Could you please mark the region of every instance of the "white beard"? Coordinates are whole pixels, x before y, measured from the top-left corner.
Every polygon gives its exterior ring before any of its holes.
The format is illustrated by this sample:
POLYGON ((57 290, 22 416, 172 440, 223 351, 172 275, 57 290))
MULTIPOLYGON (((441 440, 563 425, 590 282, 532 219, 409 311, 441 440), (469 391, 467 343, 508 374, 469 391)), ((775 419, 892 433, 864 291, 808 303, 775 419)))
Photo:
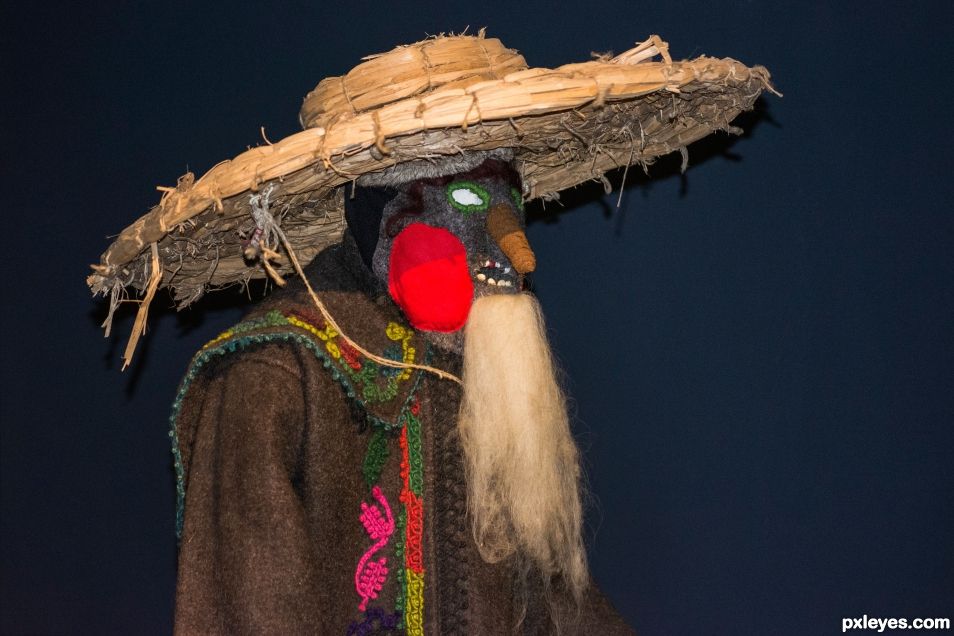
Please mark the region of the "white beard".
POLYGON ((529 293, 484 296, 475 301, 464 329, 463 376, 464 387, 459 419, 459 432, 465 459, 470 519, 477 546, 486 562, 496 562, 514 556, 525 569, 540 572, 547 593, 552 581, 560 581, 579 603, 589 579, 581 533, 580 468, 577 448, 571 436, 564 394, 559 386, 538 303, 529 293))

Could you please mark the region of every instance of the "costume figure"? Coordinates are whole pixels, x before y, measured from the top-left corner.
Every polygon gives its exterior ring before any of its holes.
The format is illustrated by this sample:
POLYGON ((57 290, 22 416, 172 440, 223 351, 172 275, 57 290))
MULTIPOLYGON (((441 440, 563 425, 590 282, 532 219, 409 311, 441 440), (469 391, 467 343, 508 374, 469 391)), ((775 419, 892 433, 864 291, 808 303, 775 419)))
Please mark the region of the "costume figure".
POLYGON ((175 628, 180 633, 457 634, 632 633, 589 579, 583 543, 579 461, 536 300, 523 289, 537 262, 525 233, 524 200, 548 196, 614 166, 642 162, 722 127, 769 85, 767 71, 724 59, 673 63, 657 37, 617 57, 554 70, 526 69, 522 57, 481 35, 433 39, 374 58, 342 78, 325 79, 305 101, 301 120, 310 129, 272 146, 251 150, 195 182, 187 175, 155 210, 122 233, 89 280, 94 289, 117 297, 127 285, 145 289, 147 302, 160 284, 172 288, 186 305, 207 288, 261 272, 283 285, 285 272, 302 274, 195 355, 175 400, 171 427, 177 482, 180 546, 175 628), (196 245, 217 246, 215 261, 195 251, 196 245), (297 255, 314 259, 303 271, 297 255))

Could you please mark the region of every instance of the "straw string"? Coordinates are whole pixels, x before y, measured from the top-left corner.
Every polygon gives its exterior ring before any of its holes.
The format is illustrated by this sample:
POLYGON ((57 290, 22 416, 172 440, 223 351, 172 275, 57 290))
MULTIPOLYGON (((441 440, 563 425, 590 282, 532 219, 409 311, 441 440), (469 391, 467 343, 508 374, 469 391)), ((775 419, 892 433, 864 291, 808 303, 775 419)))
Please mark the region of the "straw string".
POLYGON ((350 95, 347 86, 346 81, 347 75, 340 76, 341 83, 341 87, 342 93, 348 105, 351 109, 353 114, 358 114, 358 110, 354 105, 350 95))
POLYGON ((434 83, 432 73, 433 64, 427 54, 427 46, 422 46, 417 49, 423 61, 422 67, 426 74, 427 82, 427 90, 430 90, 434 88, 434 83))

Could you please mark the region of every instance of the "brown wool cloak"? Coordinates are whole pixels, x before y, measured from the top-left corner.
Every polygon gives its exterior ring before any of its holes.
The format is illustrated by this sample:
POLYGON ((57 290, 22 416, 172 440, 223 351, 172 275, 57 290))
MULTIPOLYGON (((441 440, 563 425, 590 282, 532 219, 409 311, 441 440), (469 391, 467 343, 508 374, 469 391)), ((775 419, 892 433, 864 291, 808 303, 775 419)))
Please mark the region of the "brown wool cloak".
MULTIPOLYGON (((373 559, 386 558, 388 570, 380 591, 362 613, 355 578, 359 559, 375 543, 359 519, 363 504, 374 505, 368 474, 369 442, 377 434, 389 451, 371 477, 397 517, 402 507, 402 450, 398 441, 407 407, 415 407, 419 423, 423 513, 423 628, 425 634, 539 634, 553 632, 542 597, 531 593, 526 608, 515 597, 513 563, 487 564, 479 555, 467 522, 462 459, 455 432, 460 393, 458 385, 418 371, 396 381, 381 369, 363 390, 352 363, 367 371, 367 363, 336 347, 313 310, 302 286, 297 281, 253 311, 244 324, 198 353, 176 400, 173 435, 180 495, 184 497, 175 620, 177 634, 403 634, 404 625, 391 629, 401 619, 404 554, 400 526, 373 559), (390 399, 381 399, 380 387, 397 387, 390 399)), ((370 350, 393 356, 395 324, 408 331, 402 345, 437 367, 459 373, 459 358, 429 347, 423 337, 407 329, 402 315, 362 265, 351 240, 320 253, 307 272, 330 310, 349 335, 370 350)), ((572 632, 586 634, 628 634, 633 633, 593 585, 572 632)))

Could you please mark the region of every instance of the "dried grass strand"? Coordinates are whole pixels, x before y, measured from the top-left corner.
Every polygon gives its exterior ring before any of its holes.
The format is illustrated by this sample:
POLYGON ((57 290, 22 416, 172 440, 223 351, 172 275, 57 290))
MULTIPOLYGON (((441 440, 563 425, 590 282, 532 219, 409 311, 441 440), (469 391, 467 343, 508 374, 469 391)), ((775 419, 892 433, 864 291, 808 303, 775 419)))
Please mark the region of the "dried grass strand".
POLYGON ((162 272, 157 243, 151 243, 151 271, 146 293, 139 306, 133 328, 124 351, 122 371, 126 369, 131 362, 140 337, 145 334, 149 308, 162 277, 162 272))

